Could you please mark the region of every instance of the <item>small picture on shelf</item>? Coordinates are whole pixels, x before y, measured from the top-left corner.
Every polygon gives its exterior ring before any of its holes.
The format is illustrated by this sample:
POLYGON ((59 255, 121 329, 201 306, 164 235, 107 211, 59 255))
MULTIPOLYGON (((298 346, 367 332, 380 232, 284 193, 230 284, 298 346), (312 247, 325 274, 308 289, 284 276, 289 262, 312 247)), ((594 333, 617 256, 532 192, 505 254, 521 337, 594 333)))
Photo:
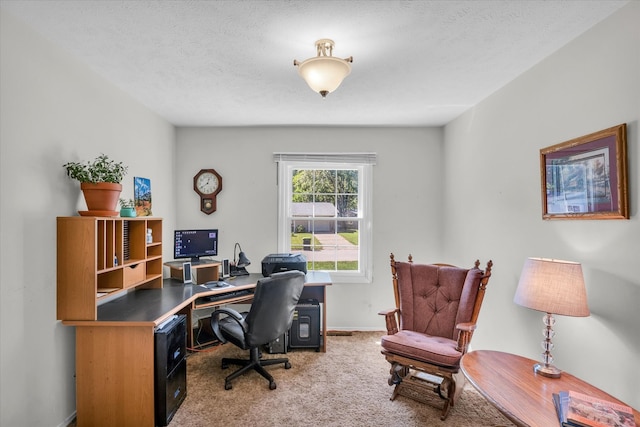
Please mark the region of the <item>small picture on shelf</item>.
POLYGON ((134 197, 136 213, 137 217, 144 216, 152 216, 152 203, 150 179, 141 177, 134 177, 134 197))

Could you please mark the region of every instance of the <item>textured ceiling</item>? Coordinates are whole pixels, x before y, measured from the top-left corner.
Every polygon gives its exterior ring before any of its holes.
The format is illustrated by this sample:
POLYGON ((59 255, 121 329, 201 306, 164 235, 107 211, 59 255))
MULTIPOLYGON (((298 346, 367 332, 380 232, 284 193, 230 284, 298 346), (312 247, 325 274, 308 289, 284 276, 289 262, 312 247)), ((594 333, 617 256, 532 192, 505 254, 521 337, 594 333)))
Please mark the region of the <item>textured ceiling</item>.
POLYGON ((470 108, 615 11, 629 1, 309 1, 56 1, 0 1, 0 8, 12 14, 171 123, 181 126, 321 125, 441 126, 470 108), (352 72, 335 92, 324 99, 312 92, 298 75, 292 61, 315 56, 315 40, 328 37, 335 41, 334 56, 353 57, 352 72))

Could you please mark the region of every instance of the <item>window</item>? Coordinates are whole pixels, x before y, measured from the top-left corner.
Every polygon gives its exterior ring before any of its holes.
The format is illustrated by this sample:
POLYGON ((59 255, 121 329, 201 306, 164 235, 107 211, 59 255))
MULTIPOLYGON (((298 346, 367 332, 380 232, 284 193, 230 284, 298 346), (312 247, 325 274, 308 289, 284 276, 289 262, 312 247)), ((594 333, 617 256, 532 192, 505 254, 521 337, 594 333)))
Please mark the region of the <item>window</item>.
POLYGON ((371 204, 372 168, 376 159, 375 153, 309 154, 299 153, 276 153, 273 158, 278 164, 278 251, 282 253, 302 253, 307 258, 308 270, 329 271, 334 282, 371 282, 371 204))

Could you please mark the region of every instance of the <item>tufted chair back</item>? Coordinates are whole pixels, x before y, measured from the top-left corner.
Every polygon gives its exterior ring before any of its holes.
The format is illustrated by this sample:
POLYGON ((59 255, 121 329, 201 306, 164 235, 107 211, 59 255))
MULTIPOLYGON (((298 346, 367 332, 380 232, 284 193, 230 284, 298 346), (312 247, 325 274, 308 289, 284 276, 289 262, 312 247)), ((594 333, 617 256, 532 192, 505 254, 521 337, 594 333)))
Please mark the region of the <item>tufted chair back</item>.
POLYGON ((415 264, 411 262, 395 262, 397 276, 394 286, 397 290, 400 313, 400 329, 409 330, 433 336, 444 337, 453 340, 457 339, 456 324, 476 321, 472 317, 480 282, 483 276, 481 269, 466 269, 447 265, 425 264, 415 264))

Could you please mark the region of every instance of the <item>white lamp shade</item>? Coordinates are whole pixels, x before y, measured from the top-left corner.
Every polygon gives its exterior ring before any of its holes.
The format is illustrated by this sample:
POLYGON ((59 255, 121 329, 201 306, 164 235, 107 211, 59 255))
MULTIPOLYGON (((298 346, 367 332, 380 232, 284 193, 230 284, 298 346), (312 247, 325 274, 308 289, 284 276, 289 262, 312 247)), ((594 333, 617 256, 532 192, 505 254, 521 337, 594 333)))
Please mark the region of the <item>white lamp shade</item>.
POLYGON ((532 309, 548 313, 580 317, 585 317, 590 315, 581 264, 576 262, 539 258, 528 258, 525 262, 514 298, 516 304, 532 309))
POLYGON ((311 89, 318 93, 324 92, 331 93, 339 87, 345 77, 351 73, 351 65, 344 59, 328 56, 318 56, 306 60, 299 64, 298 69, 299 73, 307 83, 311 89))

